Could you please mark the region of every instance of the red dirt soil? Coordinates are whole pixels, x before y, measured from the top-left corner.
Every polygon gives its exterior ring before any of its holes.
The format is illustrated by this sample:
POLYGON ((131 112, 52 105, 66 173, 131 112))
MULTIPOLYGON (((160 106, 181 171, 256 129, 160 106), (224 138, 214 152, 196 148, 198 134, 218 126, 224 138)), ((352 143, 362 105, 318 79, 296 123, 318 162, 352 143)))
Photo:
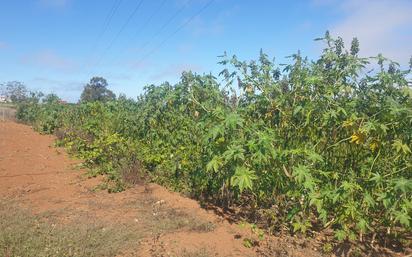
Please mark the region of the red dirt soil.
POLYGON ((196 201, 183 197, 160 186, 153 184, 142 186, 137 186, 120 193, 110 194, 103 190, 97 191, 93 189, 101 182, 103 178, 88 178, 84 175, 86 171, 74 167, 81 162, 69 158, 64 149, 54 147, 54 137, 36 133, 28 126, 9 121, 0 122, 0 199, 6 199, 15 201, 29 209, 36 214, 48 212, 55 212, 62 224, 73 219, 75 214, 80 212, 85 213, 84 219, 97 220, 106 222, 132 224, 140 223, 144 226, 145 221, 134 208, 127 207, 132 199, 142 199, 142 194, 150 194, 150 198, 159 200, 167 206, 171 208, 182 210, 188 214, 202 220, 215 224, 215 229, 209 232, 187 231, 177 231, 146 238, 140 243, 136 242, 138 250, 132 254, 139 256, 178 256, 183 249, 191 251, 197 249, 204 248, 213 253, 213 256, 320 256, 312 247, 290 246, 278 239, 264 240, 260 247, 246 248, 243 244, 243 239, 249 235, 249 230, 240 228, 239 224, 232 224, 212 212, 202 209, 196 201), (153 250, 159 244, 165 252, 159 255, 154 255, 153 250), (275 249, 271 254, 261 249, 275 249))

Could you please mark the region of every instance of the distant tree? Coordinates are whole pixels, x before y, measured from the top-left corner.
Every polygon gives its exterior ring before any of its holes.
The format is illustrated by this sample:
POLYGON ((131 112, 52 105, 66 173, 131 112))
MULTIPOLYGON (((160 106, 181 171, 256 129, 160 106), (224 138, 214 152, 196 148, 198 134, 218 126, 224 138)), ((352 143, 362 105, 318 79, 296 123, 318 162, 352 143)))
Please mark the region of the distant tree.
POLYGON ((3 84, 0 84, 0 96, 6 96, 6 89, 5 84, 1 83, 3 84))
POLYGON ((57 103, 61 101, 61 99, 55 94, 52 93, 47 95, 42 99, 43 104, 44 103, 57 103))
POLYGON ((106 80, 107 79, 105 79, 101 77, 93 77, 87 85, 85 86, 80 98, 80 101, 83 102, 104 101, 102 102, 113 100, 117 99, 116 98, 116 96, 111 90, 107 89, 108 84, 106 80))
POLYGON ((120 93, 118 96, 118 100, 121 101, 127 101, 127 97, 124 93, 120 93))
POLYGON ((13 82, 7 82, 1 85, 2 90, 2 94, 12 101, 13 103, 17 103, 22 102, 27 99, 29 93, 26 86, 21 82, 15 81, 11 81, 13 82))
POLYGON ((353 39, 351 43, 351 46, 350 51, 351 55, 356 56, 359 52, 359 41, 356 37, 354 38, 353 39))

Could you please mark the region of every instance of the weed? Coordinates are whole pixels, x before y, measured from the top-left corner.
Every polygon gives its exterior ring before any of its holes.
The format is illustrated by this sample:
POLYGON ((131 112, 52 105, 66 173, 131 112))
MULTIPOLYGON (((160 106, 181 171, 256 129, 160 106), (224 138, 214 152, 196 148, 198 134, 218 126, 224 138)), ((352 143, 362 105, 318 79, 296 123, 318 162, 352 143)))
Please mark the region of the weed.
POLYGON ((328 243, 324 243, 322 247, 323 252, 326 254, 331 254, 333 250, 333 245, 331 243, 327 242, 328 243))

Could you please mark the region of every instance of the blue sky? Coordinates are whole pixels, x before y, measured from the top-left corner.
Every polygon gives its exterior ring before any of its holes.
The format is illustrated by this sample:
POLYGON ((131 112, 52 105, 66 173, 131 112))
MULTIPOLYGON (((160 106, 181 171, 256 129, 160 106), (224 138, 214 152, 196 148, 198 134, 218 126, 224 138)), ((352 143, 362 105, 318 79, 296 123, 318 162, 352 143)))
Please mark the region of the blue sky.
POLYGON ((176 82, 183 70, 192 70, 199 73, 218 72, 223 68, 217 64, 219 55, 226 51, 243 59, 255 59, 261 48, 280 63, 287 61, 284 57, 299 50, 305 55, 316 58, 322 46, 312 40, 323 35, 327 29, 335 35, 340 35, 349 42, 354 35, 361 41, 361 53, 370 56, 381 52, 405 65, 412 53, 412 0, 310 0, 306 1, 244 0, 215 0, 209 5, 209 0, 38 0, 2 1, 0 11, 0 82, 16 80, 24 82, 30 89, 56 93, 64 99, 71 101, 77 100, 85 83, 93 76, 104 76, 108 81, 111 89, 116 93, 123 93, 132 98, 141 93, 144 85, 166 81, 176 82), (109 23, 105 23, 111 9, 120 3, 109 23), (204 6, 208 7, 196 15, 204 6))

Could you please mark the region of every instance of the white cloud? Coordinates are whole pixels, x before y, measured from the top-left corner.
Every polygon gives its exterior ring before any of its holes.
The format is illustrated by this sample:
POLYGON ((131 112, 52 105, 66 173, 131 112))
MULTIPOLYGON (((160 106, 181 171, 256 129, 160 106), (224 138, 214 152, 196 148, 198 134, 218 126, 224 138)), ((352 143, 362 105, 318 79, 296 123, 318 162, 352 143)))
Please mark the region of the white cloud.
MULTIPOLYGON (((406 64, 412 54, 412 26, 412 1, 402 0, 346 0, 341 2, 338 8, 342 11, 344 15, 343 19, 339 21, 331 27, 331 33, 335 36, 341 36, 348 45, 353 37, 358 37, 360 44, 361 54, 367 56, 373 56, 381 53, 385 56, 401 63, 406 64)), ((316 0, 321 2, 327 0, 316 0)))
POLYGON ((23 64, 26 64, 44 68, 57 70, 64 71, 69 71, 73 70, 75 66, 72 61, 60 56, 52 51, 48 50, 47 50, 29 55, 24 56, 21 60, 23 64))
POLYGON ((66 92, 79 92, 83 89, 84 83, 77 81, 66 81, 54 79, 52 79, 44 77, 37 77, 33 79, 32 79, 31 83, 36 86, 42 88, 47 88, 53 92, 59 92, 57 93, 66 92))

